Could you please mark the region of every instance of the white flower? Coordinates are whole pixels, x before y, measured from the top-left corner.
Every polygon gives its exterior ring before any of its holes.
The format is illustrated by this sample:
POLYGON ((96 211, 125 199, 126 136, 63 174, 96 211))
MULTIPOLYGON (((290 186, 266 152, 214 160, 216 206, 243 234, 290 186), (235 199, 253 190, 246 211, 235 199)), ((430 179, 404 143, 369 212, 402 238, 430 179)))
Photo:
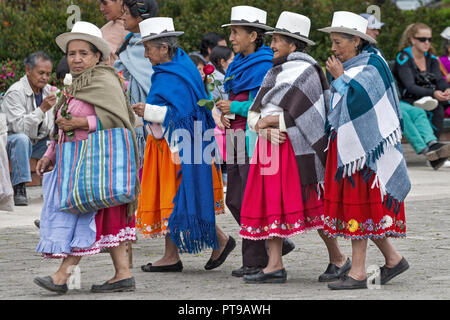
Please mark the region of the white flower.
POLYGON ((386 215, 385 215, 382 220, 381 222, 382 224, 382 228, 385 229, 391 227, 393 223, 393 219, 390 216, 386 215))
POLYGON ((68 72, 65 76, 64 80, 63 81, 63 82, 65 86, 69 86, 72 85, 72 75, 69 73, 68 72))

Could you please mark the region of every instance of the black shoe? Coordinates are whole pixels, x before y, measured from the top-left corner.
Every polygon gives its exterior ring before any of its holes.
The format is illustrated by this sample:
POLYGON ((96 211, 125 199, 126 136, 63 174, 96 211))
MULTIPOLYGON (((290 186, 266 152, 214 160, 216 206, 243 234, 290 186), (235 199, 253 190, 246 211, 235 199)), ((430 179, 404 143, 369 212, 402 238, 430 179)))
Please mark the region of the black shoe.
POLYGON ((100 285, 92 285, 91 290, 91 292, 96 293, 100 293, 121 292, 128 292, 135 291, 135 281, 134 276, 130 278, 118 281, 111 283, 105 282, 104 284, 100 285))
POLYGON ((429 147, 429 151, 426 154, 427 159, 430 161, 435 161, 443 158, 447 158, 450 157, 450 144, 445 144, 437 142, 438 143, 436 143, 429 147))
POLYGON ((338 267, 334 264, 329 264, 325 272, 319 276, 318 282, 329 282, 337 280, 342 276, 346 274, 350 269, 351 267, 351 263, 350 258, 348 258, 344 265, 340 268, 338 267))
POLYGON ((244 275, 244 279, 245 283, 285 283, 287 279, 287 273, 285 269, 283 267, 283 269, 268 273, 264 273, 262 269, 261 271, 256 274, 252 275, 244 275))
POLYGON ((295 245, 293 241, 289 239, 285 238, 284 240, 283 238, 282 251, 282 256, 286 255, 295 249, 295 245))
POLYGON ((38 228, 40 228, 40 221, 41 220, 37 219, 35 220, 34 221, 34 225, 38 228))
POLYGON ((146 265, 141 266, 141 270, 145 272, 180 272, 183 270, 183 266, 181 260, 176 263, 171 265, 159 266, 154 266, 150 263, 149 263, 146 265))
POLYGON ((242 277, 245 275, 251 275, 256 274, 262 269, 258 267, 242 267, 238 269, 232 271, 232 276, 237 277, 242 277))
POLYGON ((344 290, 363 289, 367 289, 367 279, 361 280, 357 280, 347 275, 343 275, 338 281, 332 282, 328 284, 328 288, 332 290, 344 290))
POLYGON ((14 202, 15 206, 27 206, 28 204, 28 199, 27 199, 25 183, 21 183, 19 184, 18 184, 13 187, 14 191, 14 202))
POLYGON ((34 283, 43 288, 50 291, 55 292, 59 294, 63 294, 67 293, 68 289, 68 288, 67 284, 59 285, 54 284, 53 280, 50 275, 45 277, 36 277, 33 281, 34 283))
MULTIPOLYGON (((403 257, 401 261, 395 266, 391 268, 384 266, 380 268, 380 283, 383 285, 398 275, 409 269, 409 265, 405 258, 403 257)), ((372 283, 375 283, 375 280, 373 280, 372 283)))
POLYGON ((209 260, 204 267, 207 270, 211 270, 216 268, 220 266, 225 261, 229 254, 236 246, 236 242, 233 237, 229 236, 229 239, 223 251, 219 257, 219 258, 215 260, 209 259, 209 260))
POLYGON ((429 160, 430 164, 434 170, 437 170, 442 167, 447 160, 449 158, 442 158, 434 161, 430 161, 429 160))

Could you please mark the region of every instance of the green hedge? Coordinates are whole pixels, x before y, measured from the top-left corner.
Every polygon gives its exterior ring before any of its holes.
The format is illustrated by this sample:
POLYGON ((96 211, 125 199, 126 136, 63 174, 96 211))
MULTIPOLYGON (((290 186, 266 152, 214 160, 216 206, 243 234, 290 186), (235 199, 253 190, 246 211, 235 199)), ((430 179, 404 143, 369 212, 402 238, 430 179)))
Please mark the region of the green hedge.
MULTIPOLYGON (((381 4, 381 21, 386 23, 378 39, 378 45, 382 50, 388 60, 394 59, 397 52, 397 47, 402 33, 408 24, 421 21, 429 25, 433 30, 433 43, 439 56, 441 52, 442 40, 439 35, 446 26, 450 20, 450 4, 444 4, 444 8, 421 8, 415 11, 401 11, 389 1, 334 0, 191 0, 160 0, 160 16, 169 16, 174 18, 175 28, 186 33, 180 38, 180 42, 185 51, 189 52, 198 50, 199 43, 203 34, 213 31, 223 34, 227 39, 229 35, 229 28, 221 28, 222 24, 229 23, 232 6, 245 4, 258 7, 268 12, 268 24, 274 27, 280 13, 285 10, 300 13, 310 17, 312 23, 310 37, 317 44, 309 49, 309 53, 322 64, 330 54, 331 43, 328 35, 316 30, 330 25, 334 11, 345 10, 357 13, 364 12, 370 4, 381 4)), ((0 71, 9 59, 19 64, 29 53, 39 50, 46 51, 57 63, 63 54, 54 41, 56 36, 67 31, 67 8, 72 2, 80 7, 82 20, 91 22, 100 27, 104 25, 106 21, 100 11, 97 0, 75 0, 71 1, 53 0, 40 0, 0 2, 0 71)), ((5 81, 0 75, 0 91, 4 90, 12 80, 5 81)), ((23 72, 15 72, 15 78, 19 79, 23 72)), ((271 37, 266 38, 268 45, 271 37)))
MULTIPOLYGON (((273 0, 269 1, 265 0, 207 0, 166 0, 160 10, 160 14, 173 17, 175 21, 175 28, 186 32, 179 40, 186 51, 197 51, 202 34, 212 31, 228 36, 229 28, 221 28, 222 24, 230 22, 231 7, 245 3, 266 10, 268 14, 268 24, 274 27, 279 16, 282 11, 293 11, 308 16, 312 22, 310 37, 317 44, 309 49, 309 53, 322 64, 330 54, 331 43, 327 34, 317 31, 317 29, 331 25, 332 16, 334 11, 344 10, 359 13, 366 12, 367 7, 372 4, 377 4, 377 1, 346 0, 287 0, 281 1, 273 0)), ((388 60, 394 59, 397 52, 398 43, 403 32, 407 25, 416 22, 424 22, 432 28, 434 37, 433 42, 439 55, 441 51, 442 40, 439 34, 447 27, 450 20, 450 5, 443 8, 421 8, 415 11, 402 11, 389 1, 378 1, 381 9, 381 21, 386 23, 378 39, 378 45, 382 50, 388 60)), ((270 43, 270 37, 267 37, 266 43, 270 43)))

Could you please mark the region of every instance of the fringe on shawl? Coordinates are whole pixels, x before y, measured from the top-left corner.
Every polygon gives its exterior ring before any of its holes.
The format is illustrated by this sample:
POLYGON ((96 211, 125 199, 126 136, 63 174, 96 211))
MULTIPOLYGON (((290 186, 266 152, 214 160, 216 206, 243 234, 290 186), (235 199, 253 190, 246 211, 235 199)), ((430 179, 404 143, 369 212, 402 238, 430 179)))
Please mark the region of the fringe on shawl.
MULTIPOLYGON (((92 83, 93 75, 94 71, 100 68, 103 69, 109 69, 114 75, 120 83, 121 81, 117 73, 113 67, 104 65, 97 65, 93 67, 83 71, 73 77, 72 83, 68 90, 70 95, 75 96, 76 92, 88 85, 92 83)), ((135 192, 136 196, 135 200, 127 204, 127 218, 129 222, 134 216, 138 206, 138 196, 140 192, 140 187, 139 176, 140 175, 136 174, 136 183, 135 192)), ((135 117, 132 109, 130 103, 129 99, 124 90, 122 90, 124 96, 131 125, 134 127, 135 123, 135 117)), ((59 110, 65 103, 67 101, 66 96, 62 95, 60 99, 54 108, 55 120, 59 110)), ((136 165, 139 166, 138 159, 139 159, 138 148, 137 144, 136 137, 134 130, 130 130, 134 138, 134 145, 136 160, 136 165)), ((56 124, 51 138, 54 140, 58 132, 56 124)), ((140 170, 137 168, 137 172, 140 170)))
MULTIPOLYGON (((380 180, 377 174, 369 168, 368 164, 377 160, 384 154, 384 149, 390 146, 394 147, 399 143, 401 143, 402 134, 401 125, 397 129, 392 132, 389 136, 385 138, 373 149, 360 158, 356 160, 337 168, 334 180, 338 183, 345 178, 349 180, 353 187, 355 186, 352 177, 355 173, 362 170, 361 174, 364 182, 369 183, 374 174, 375 176, 374 180, 371 186, 372 189, 378 187, 380 190, 382 202, 389 210, 394 209, 394 213, 398 214, 400 210, 402 202, 391 195, 386 191, 386 188, 380 180)), ((325 129, 329 137, 330 141, 334 141, 337 137, 337 133, 327 120, 325 129)))
POLYGON ((195 254, 200 252, 206 248, 211 248, 215 250, 219 248, 218 238, 217 240, 215 222, 211 223, 207 223, 198 219, 194 216, 186 216, 189 226, 186 230, 182 230, 175 228, 170 229, 170 236, 178 248, 180 253, 185 253, 195 254))

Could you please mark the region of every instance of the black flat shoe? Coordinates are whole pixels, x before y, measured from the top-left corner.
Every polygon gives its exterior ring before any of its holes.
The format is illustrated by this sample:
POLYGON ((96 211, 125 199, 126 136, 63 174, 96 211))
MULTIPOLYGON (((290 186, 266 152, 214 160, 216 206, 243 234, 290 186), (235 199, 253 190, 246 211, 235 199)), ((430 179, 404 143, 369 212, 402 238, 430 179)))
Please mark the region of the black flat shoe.
POLYGON ((237 277, 242 277, 245 275, 249 275, 256 274, 262 269, 258 267, 242 267, 238 269, 232 271, 232 276, 237 277))
MULTIPOLYGON (((405 271, 409 269, 409 265, 405 258, 403 256, 402 259, 397 265, 392 268, 391 268, 384 266, 380 268, 380 282, 383 286, 385 284, 392 279, 405 271)), ((375 279, 371 282, 375 284, 375 279)))
POLYGON ((361 280, 357 280, 347 275, 343 275, 340 279, 334 282, 332 282, 328 284, 328 288, 332 290, 344 290, 363 289, 367 289, 367 279, 361 280))
POLYGON ((260 272, 256 274, 252 275, 244 275, 244 279, 245 283, 285 283, 287 279, 287 273, 285 269, 283 267, 283 269, 268 273, 264 273, 261 269, 260 272))
POLYGON ((231 252, 236 246, 236 242, 233 237, 229 236, 229 239, 223 251, 219 257, 219 258, 215 260, 209 259, 209 260, 204 267, 207 270, 211 270, 216 268, 223 264, 226 259, 231 252))
POLYGON ((325 272, 319 276, 318 281, 321 282, 329 282, 338 280, 341 276, 345 275, 351 268, 351 261, 349 257, 342 267, 338 267, 334 264, 329 264, 325 272))
POLYGON ((118 281, 111 283, 105 282, 104 284, 100 285, 92 285, 91 290, 91 292, 96 293, 100 293, 121 292, 128 292, 135 291, 135 281, 134 276, 130 278, 118 281))
POLYGON ((141 266, 141 270, 145 272, 180 272, 183 270, 183 266, 181 260, 176 263, 171 265, 159 266, 153 266, 151 262, 146 265, 141 266))
POLYGON ((68 288, 67 284, 59 285, 54 284, 53 280, 50 275, 45 277, 38 277, 34 278, 33 282, 39 286, 47 290, 58 293, 59 294, 63 294, 67 293, 68 289, 68 288))

